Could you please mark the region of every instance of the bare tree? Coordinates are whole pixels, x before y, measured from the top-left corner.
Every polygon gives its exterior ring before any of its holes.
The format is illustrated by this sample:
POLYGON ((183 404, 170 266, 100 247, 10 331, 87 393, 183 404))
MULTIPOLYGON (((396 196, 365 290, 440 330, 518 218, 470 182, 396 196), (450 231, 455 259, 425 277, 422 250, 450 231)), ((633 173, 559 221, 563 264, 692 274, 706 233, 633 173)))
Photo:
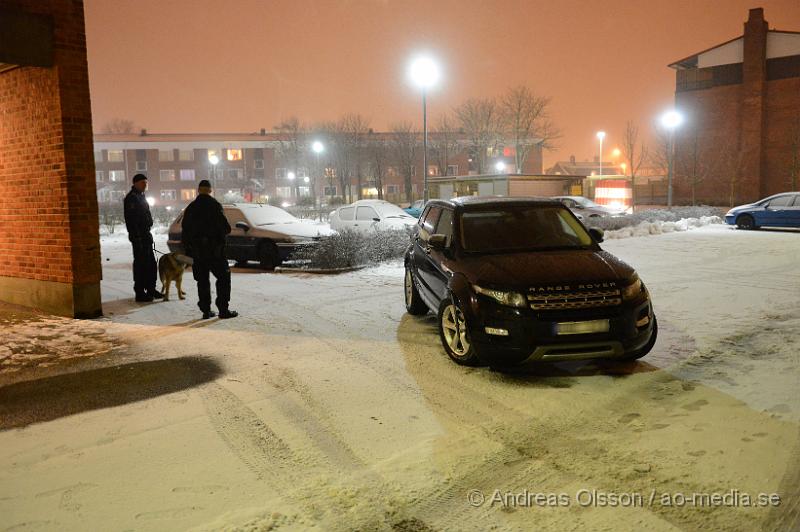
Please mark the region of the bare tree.
MULTIPOLYGON (((350 113, 343 117, 343 128, 346 134, 348 148, 351 150, 351 158, 352 170, 356 180, 357 193, 356 198, 363 199, 363 189, 362 184, 365 164, 367 160, 366 145, 367 135, 371 130, 369 126, 369 119, 359 114, 354 114, 350 113)), ((352 202, 352 193, 350 199, 352 202)))
POLYGON ((413 202, 412 179, 416 161, 419 138, 419 133, 410 122, 401 122, 390 125, 392 156, 404 180, 406 201, 413 202))
POLYGON ((307 159, 307 127, 301 123, 297 117, 291 117, 284 120, 274 127, 275 132, 279 133, 279 155, 283 165, 296 177, 293 186, 295 196, 299 196, 299 174, 298 169, 301 167, 307 167, 306 163, 307 159))
POLYGON ((454 109, 460 127, 467 137, 473 156, 477 159, 476 163, 479 173, 486 173, 488 165, 487 154, 489 148, 495 148, 502 136, 502 117, 496 100, 491 98, 479 99, 473 98, 466 101, 454 109))
POLYGON ((131 134, 135 132, 136 126, 132 120, 119 118, 112 118, 102 127, 102 133, 107 134, 131 134))
POLYGON ((440 175, 446 175, 448 167, 453 159, 460 151, 456 121, 450 114, 443 114, 439 118, 428 139, 429 156, 430 160, 435 162, 440 171, 440 175))
POLYGON ((366 136, 369 131, 369 120, 358 114, 346 114, 334 123, 329 124, 330 142, 333 154, 332 161, 341 189, 341 194, 348 202, 353 202, 352 178, 356 177, 358 189, 357 197, 362 197, 361 182, 363 178, 363 168, 366 158, 365 148, 366 136))
POLYGON ((377 190, 379 199, 383 199, 383 183, 389 163, 390 153, 388 142, 384 136, 376 136, 368 135, 366 152, 370 170, 373 179, 377 190))
POLYGON ((541 144, 543 149, 553 149, 555 140, 560 137, 560 133, 550 119, 549 114, 550 98, 535 95, 527 86, 521 85, 509 88, 500 100, 499 106, 506 138, 513 143, 515 150, 515 166, 517 174, 522 172, 531 150, 537 144, 541 144))
MULTIPOLYGON (((682 135, 682 141, 676 149, 675 174, 688 182, 691 191, 692 205, 696 205, 697 193, 698 186, 715 173, 720 166, 726 167, 730 165, 729 155, 718 150, 702 150, 697 126, 682 135)), ((730 168, 724 168, 725 172, 730 168)))
POLYGON ((648 159, 648 148, 644 142, 639 143, 639 128, 629 119, 626 124, 626 130, 624 134, 623 143, 624 156, 626 160, 631 181, 631 208, 635 209, 635 179, 639 170, 644 162, 648 159))

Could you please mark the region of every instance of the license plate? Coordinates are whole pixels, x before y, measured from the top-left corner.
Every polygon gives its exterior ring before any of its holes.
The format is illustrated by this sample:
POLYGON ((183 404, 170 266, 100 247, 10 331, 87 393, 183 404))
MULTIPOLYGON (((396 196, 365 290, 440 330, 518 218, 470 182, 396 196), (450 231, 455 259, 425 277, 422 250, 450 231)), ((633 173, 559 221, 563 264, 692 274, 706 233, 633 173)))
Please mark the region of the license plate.
POLYGON ((609 332, 609 319, 603 319, 601 320, 582 321, 572 322, 562 322, 556 323, 556 335, 562 335, 589 334, 594 333, 609 332))

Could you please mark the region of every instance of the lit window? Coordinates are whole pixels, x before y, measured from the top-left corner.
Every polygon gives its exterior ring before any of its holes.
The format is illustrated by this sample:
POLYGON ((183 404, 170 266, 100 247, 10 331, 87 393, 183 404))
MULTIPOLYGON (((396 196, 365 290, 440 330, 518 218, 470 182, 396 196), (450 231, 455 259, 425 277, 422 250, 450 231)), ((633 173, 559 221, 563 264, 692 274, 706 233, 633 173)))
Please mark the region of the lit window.
POLYGON ((219 157, 219 153, 217 150, 209 149, 207 151, 207 158, 209 161, 210 162, 213 157, 219 157))
POLYGON ((428 168, 428 175, 431 176, 438 176, 439 174, 439 167, 436 165, 429 165, 428 168))
POLYGON ((124 162, 124 156, 122 150, 108 150, 107 154, 108 158, 108 161, 113 162, 124 162))
POLYGON ((161 169, 159 172, 160 181, 174 181, 175 179, 175 170, 173 169, 161 169))
POLYGON ((276 195, 281 198, 287 198, 291 197, 291 187, 276 187, 276 195))
POLYGON ((194 150, 180 150, 179 153, 179 160, 182 161, 190 161, 194 160, 194 150))
POLYGON ((184 201, 190 201, 196 198, 197 191, 194 189, 182 189, 181 192, 181 199, 184 201))
POLYGON ((158 154, 159 158, 159 161, 173 161, 174 159, 174 155, 173 150, 159 150, 158 154))
POLYGON ((181 169, 180 172, 180 180, 185 181, 194 181, 196 177, 195 174, 195 170, 193 169, 181 169))
POLYGON ((176 200, 176 191, 174 190, 165 189, 160 191, 160 196, 161 200, 174 201, 176 200))
POLYGON ((226 157, 228 161, 237 161, 242 160, 242 150, 240 149, 227 149, 226 157))
POLYGON ((114 182, 124 182, 126 179, 126 172, 123 170, 110 170, 109 173, 109 181, 114 182))

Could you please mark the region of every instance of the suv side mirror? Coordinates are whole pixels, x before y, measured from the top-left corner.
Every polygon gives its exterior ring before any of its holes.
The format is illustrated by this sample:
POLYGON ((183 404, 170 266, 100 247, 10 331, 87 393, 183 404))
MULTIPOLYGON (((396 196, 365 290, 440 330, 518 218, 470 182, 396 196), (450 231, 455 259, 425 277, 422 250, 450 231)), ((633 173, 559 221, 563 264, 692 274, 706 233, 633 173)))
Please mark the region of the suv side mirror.
POLYGON ((446 248, 447 240, 447 236, 443 234, 432 234, 428 240, 428 244, 432 250, 442 251, 446 248))
POLYGON ((596 228, 590 228, 589 233, 596 242, 599 243, 603 242, 604 238, 604 232, 602 229, 596 228))
POLYGON ((245 232, 249 232, 250 227, 247 223, 243 222, 236 222, 235 225, 236 228, 241 229, 245 232))

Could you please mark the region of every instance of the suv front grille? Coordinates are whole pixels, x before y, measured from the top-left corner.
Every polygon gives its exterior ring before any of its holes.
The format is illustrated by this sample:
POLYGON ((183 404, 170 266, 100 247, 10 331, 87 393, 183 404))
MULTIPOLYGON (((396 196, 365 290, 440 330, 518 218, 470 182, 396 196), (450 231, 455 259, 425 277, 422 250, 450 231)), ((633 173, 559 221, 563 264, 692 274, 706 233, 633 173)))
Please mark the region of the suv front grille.
POLYGON ((621 291, 616 288, 603 289, 579 291, 565 291, 539 292, 527 295, 531 309, 540 310, 583 309, 616 306, 622 304, 621 291))

